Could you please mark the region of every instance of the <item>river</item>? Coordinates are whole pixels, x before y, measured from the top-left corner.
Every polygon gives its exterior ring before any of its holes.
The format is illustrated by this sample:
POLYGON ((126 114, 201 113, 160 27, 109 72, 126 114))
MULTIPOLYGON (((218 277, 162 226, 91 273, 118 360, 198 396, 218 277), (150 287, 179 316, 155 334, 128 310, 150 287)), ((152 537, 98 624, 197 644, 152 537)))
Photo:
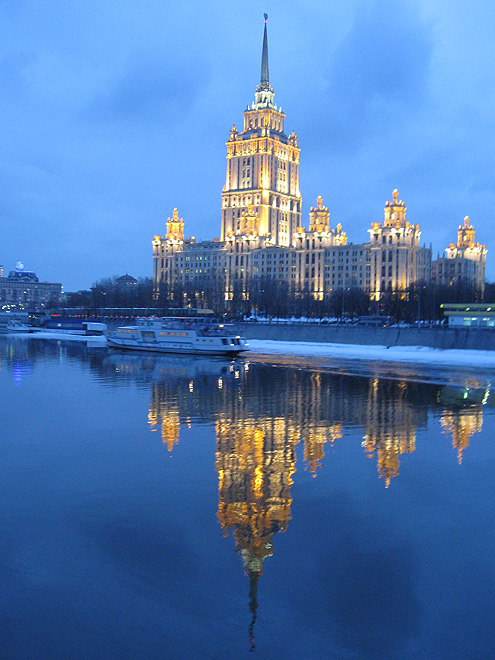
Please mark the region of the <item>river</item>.
POLYGON ((264 660, 338 659, 353 660, 488 660, 494 657, 493 598, 495 591, 495 487, 494 402, 491 371, 428 369, 252 355, 234 360, 123 354, 106 349, 23 337, 0 337, 0 492, 1 660, 260 658, 264 660))

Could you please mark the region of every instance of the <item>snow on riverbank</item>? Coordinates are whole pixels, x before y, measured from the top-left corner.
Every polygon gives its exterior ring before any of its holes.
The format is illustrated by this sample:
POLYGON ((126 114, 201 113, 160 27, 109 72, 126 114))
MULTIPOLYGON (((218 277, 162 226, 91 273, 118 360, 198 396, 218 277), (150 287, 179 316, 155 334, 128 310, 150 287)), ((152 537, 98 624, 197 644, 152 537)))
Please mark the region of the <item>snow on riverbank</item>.
MULTIPOLYGON (((495 369, 495 351, 442 349, 419 346, 393 346, 342 344, 336 344, 315 342, 262 340, 249 339, 250 352, 243 354, 248 357, 278 355, 349 360, 372 361, 421 365, 453 367, 478 367, 484 369, 495 369)), ((42 331, 29 334, 20 334, 12 333, 13 336, 36 339, 47 339, 51 340, 85 342, 94 347, 106 347, 106 340, 105 336, 90 336, 71 334, 59 331, 42 331)))
POLYGON ((42 330, 28 333, 17 333, 13 332, 6 335, 18 338, 38 339, 53 340, 90 343, 93 346, 98 346, 105 347, 107 343, 105 336, 97 335, 72 334, 66 331, 60 330, 42 330))
POLYGON ((392 346, 340 344, 331 344, 312 342, 292 342, 268 340, 258 340, 250 339, 249 344, 252 353, 258 355, 291 355, 325 358, 337 358, 343 360, 369 360, 387 362, 422 364, 426 365, 480 367, 486 369, 495 368, 495 351, 488 351, 440 349, 418 346, 392 346))

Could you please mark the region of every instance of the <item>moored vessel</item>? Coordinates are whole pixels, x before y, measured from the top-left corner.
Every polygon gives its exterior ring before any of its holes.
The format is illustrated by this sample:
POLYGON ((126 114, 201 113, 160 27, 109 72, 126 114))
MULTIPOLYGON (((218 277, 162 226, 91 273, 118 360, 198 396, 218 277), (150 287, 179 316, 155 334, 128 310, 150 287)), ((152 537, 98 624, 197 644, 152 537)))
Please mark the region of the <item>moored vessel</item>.
POLYGON ((164 317, 166 318, 138 319, 135 325, 122 326, 105 333, 109 347, 121 349, 170 353, 202 354, 217 355, 236 355, 249 349, 246 338, 232 332, 227 326, 212 319, 201 317, 164 317))

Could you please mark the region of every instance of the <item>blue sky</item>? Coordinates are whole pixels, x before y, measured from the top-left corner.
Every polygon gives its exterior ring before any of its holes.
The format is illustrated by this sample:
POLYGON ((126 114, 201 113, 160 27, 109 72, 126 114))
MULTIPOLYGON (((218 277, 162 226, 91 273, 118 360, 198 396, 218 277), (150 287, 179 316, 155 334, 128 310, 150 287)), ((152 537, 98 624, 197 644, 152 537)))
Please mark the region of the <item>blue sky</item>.
POLYGON ((434 256, 456 239, 458 226, 468 214, 477 229, 476 239, 488 246, 487 280, 495 281, 494 227, 495 79, 494 53, 495 3, 484 0, 367 0, 235 2, 90 0, 0 0, 0 262, 7 273, 20 259, 43 280, 62 282, 66 291, 89 287, 98 278, 126 273, 139 277, 152 275, 152 236, 164 233, 166 220, 176 206, 184 219, 186 235, 206 240, 220 234, 221 191, 225 176, 226 141, 232 124, 242 126, 242 112, 253 99, 260 71, 264 11, 268 13, 270 76, 277 104, 286 112, 286 133, 296 131, 301 149, 300 184, 303 201, 303 222, 307 227, 309 210, 320 194, 331 213, 331 226, 341 222, 351 242, 366 242, 371 221, 382 221, 384 204, 397 187, 408 209, 406 219, 421 226, 423 243, 432 244, 434 256))

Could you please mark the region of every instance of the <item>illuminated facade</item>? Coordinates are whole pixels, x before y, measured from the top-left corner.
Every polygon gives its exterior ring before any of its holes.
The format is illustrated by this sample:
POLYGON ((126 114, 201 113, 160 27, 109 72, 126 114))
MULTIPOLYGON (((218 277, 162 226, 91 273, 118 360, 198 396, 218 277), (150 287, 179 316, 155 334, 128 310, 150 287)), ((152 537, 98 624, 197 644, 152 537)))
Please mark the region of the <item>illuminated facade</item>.
POLYGON ((245 233, 268 237, 277 245, 290 246, 295 232, 301 223, 301 197, 299 189, 299 150, 295 133, 287 136, 284 131, 285 114, 275 104, 274 91, 269 82, 267 27, 265 15, 260 84, 256 88, 254 103, 244 111, 244 124, 242 132, 232 127, 227 145, 227 164, 226 181, 222 193, 222 240, 231 235, 245 233))
POLYGON ((370 270, 371 277, 369 290, 373 299, 379 299, 384 292, 405 292, 415 281, 426 282, 431 279, 431 249, 420 245, 420 238, 421 234, 419 224, 411 225, 406 219, 406 210, 405 203, 399 199, 399 191, 393 190, 393 201, 386 201, 384 223, 373 222, 369 231, 371 259, 370 270))
MULTIPOLYGON (((249 282, 259 277, 285 282, 291 292, 310 292, 317 299, 322 299, 336 289, 357 288, 367 292, 374 301, 389 292, 406 295, 407 289, 416 282, 430 282, 432 277, 431 248, 420 244, 421 233, 419 225, 406 221, 406 206, 394 189, 392 201, 386 201, 384 221, 371 223, 369 242, 350 244, 340 222, 331 228, 329 211, 320 196, 310 210, 308 230, 300 224, 302 199, 299 188, 299 149, 295 132, 287 135, 284 128, 285 114, 275 105, 274 92, 269 80, 267 27, 265 18, 260 82, 256 89, 254 102, 246 108, 242 132, 233 125, 227 144, 227 164, 225 184, 222 191, 221 238, 197 243, 194 238, 185 239, 183 220, 176 209, 168 220, 166 236, 155 235, 153 242, 153 275, 155 298, 161 289, 167 293, 176 285, 183 289, 195 282, 203 288, 205 284, 220 283, 226 299, 231 298, 236 289, 249 299, 249 282)), ((479 282, 484 281, 485 248, 474 243, 474 229, 468 225, 460 232, 458 245, 449 247, 447 260, 438 260, 435 271, 438 281, 445 279, 443 261, 462 269, 463 276, 479 282)))
POLYGON ((452 286, 451 285, 462 282, 473 286, 483 294, 485 284, 486 246, 475 242, 475 229, 466 215, 463 225, 459 225, 457 244, 451 243, 445 251, 445 256, 437 258, 432 264, 432 279, 435 284, 452 286))

